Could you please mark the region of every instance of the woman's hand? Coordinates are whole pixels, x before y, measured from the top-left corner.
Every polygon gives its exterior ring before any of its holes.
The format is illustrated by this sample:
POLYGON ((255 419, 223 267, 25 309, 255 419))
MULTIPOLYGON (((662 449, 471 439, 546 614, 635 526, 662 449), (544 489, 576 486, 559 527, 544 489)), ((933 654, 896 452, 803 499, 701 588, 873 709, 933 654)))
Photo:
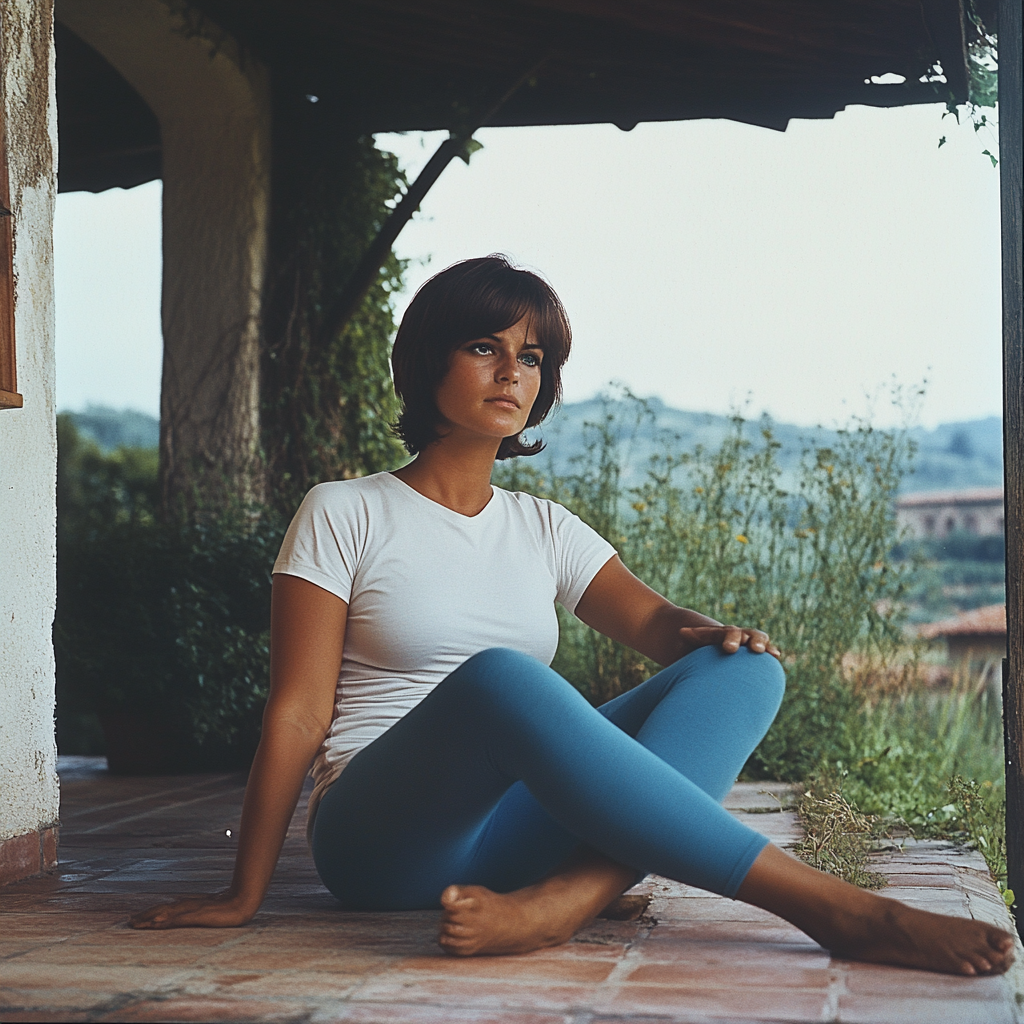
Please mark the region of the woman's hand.
POLYGON ((131 916, 128 921, 130 927, 138 929, 167 929, 185 927, 237 927, 248 923, 256 913, 229 889, 222 893, 216 894, 181 898, 168 903, 159 904, 131 916))
POLYGON ((767 634, 759 630, 745 628, 733 625, 707 626, 684 627, 679 629, 679 634, 684 644, 691 651, 703 646, 718 646, 726 653, 735 653, 742 645, 754 653, 767 653, 780 659, 780 651, 771 642, 767 634))
POLYGON ((638 651, 665 667, 701 647, 715 646, 730 655, 743 646, 754 653, 767 653, 779 659, 780 653, 764 632, 722 623, 692 610, 677 607, 636 578, 615 554, 599 571, 576 606, 575 614, 594 629, 638 651))

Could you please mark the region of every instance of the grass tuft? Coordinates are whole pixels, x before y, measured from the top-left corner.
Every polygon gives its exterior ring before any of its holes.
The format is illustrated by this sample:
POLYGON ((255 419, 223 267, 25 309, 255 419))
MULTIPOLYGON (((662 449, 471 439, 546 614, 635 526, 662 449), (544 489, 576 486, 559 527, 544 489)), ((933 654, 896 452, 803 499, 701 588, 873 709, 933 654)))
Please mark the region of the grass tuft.
POLYGON ((814 777, 807 782, 798 806, 798 814, 805 831, 805 837, 796 852, 799 857, 810 865, 862 888, 877 889, 888 885, 885 876, 867 869, 869 857, 878 840, 891 837, 881 817, 861 813, 843 795, 841 778, 825 773, 814 777))

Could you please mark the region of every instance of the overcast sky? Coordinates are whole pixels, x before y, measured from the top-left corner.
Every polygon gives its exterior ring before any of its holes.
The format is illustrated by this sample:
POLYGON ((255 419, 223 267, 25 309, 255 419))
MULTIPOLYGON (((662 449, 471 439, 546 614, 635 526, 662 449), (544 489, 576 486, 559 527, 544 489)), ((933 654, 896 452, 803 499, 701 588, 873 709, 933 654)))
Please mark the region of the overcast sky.
MULTIPOLYGON (((929 381, 918 419, 926 425, 1000 413, 1000 318, 998 176, 982 149, 997 150, 992 132, 958 125, 935 106, 882 110, 855 107, 828 121, 795 121, 785 133, 724 121, 645 124, 626 134, 611 126, 484 130, 470 167, 453 161, 398 240, 398 253, 412 260, 401 308, 425 277, 459 259, 501 250, 544 274, 561 294, 574 326, 574 351, 564 378, 567 401, 586 399, 615 379, 681 408, 725 413, 738 406, 801 424, 842 422, 870 408, 864 395, 929 381)), ((58 408, 79 409, 91 402, 158 412, 160 364, 159 293, 159 181, 132 190, 60 195, 55 233, 58 408)), ((425 162, 442 136, 381 137, 413 174, 425 162)), ((872 405, 874 422, 888 426, 898 415, 883 396, 872 405)))

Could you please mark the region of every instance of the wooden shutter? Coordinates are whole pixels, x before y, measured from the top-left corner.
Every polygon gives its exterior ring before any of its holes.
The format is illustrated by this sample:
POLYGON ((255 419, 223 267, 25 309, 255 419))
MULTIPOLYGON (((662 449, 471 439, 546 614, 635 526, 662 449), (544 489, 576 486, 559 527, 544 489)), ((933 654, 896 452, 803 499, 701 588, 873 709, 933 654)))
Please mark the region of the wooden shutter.
POLYGON ((23 398, 17 391, 15 341, 13 253, 13 230, 6 148, 6 137, 2 106, 0 109, 0 409, 23 407, 23 398))

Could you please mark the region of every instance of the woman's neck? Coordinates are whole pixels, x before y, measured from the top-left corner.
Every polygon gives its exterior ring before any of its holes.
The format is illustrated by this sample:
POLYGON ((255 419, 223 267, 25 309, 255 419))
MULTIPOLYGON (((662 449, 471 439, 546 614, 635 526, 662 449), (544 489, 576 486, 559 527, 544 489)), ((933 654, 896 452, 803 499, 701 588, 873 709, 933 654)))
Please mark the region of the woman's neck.
POLYGON ((477 438, 471 443, 462 442, 456 437, 449 436, 436 441, 420 452, 414 460, 394 473, 402 481, 430 499, 463 515, 474 516, 480 513, 493 496, 490 481, 498 446, 489 439, 482 445, 477 438))

